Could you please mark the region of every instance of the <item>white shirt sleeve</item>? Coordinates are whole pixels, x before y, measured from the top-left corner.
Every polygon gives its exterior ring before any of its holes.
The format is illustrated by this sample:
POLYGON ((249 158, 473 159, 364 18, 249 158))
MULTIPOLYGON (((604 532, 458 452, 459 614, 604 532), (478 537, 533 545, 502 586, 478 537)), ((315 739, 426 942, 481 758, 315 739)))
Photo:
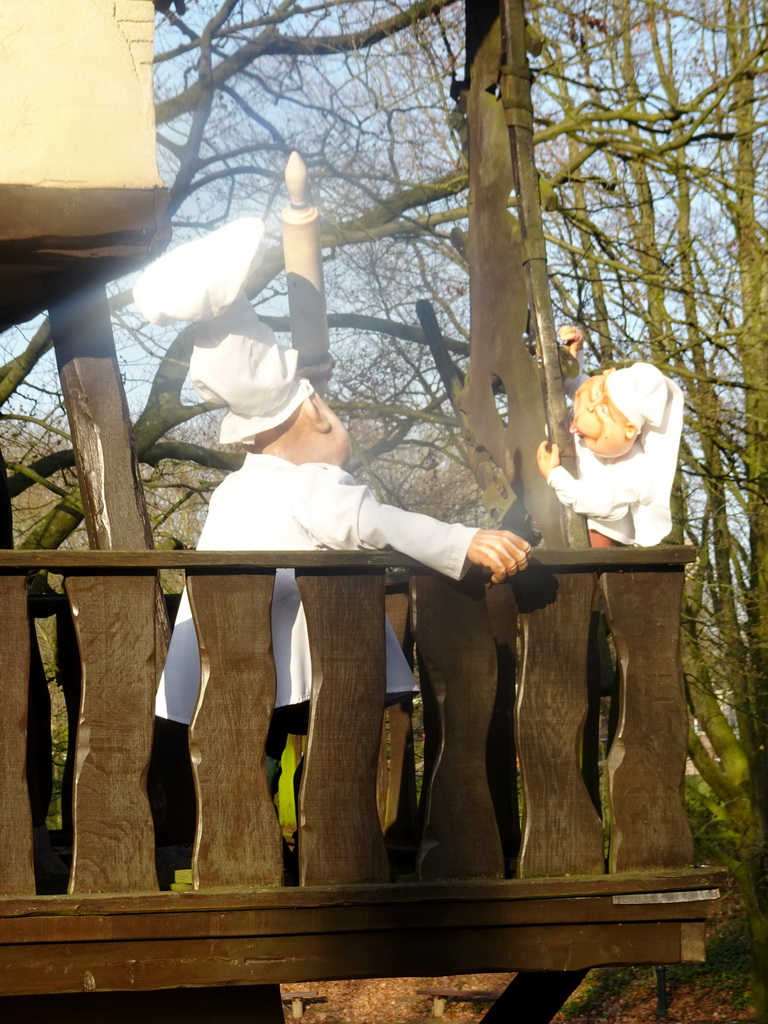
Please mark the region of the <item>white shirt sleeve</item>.
POLYGON ((378 503, 366 486, 356 484, 351 476, 336 467, 313 464, 298 467, 292 510, 294 522, 317 546, 338 550, 373 550, 391 548, 411 557, 455 579, 460 579, 466 569, 466 552, 477 529, 457 524, 446 524, 434 518, 378 503))

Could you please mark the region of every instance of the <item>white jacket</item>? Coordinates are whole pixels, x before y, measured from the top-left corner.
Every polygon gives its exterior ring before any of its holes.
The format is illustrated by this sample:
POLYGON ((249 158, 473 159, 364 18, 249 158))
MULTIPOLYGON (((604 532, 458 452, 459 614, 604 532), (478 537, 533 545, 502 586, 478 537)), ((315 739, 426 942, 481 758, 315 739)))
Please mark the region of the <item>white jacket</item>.
MULTIPOLYGON (((229 475, 213 493, 198 550, 364 550, 393 548, 457 580, 467 568, 466 551, 477 529, 457 524, 446 524, 432 518, 378 503, 367 487, 356 484, 353 478, 339 467, 321 464, 296 465, 274 456, 248 454, 241 469, 229 475)), ((297 703, 310 698, 311 664, 306 622, 293 569, 277 570, 272 608, 273 646, 277 678, 276 707, 297 703)), ((189 723, 194 712, 200 681, 199 651, 186 592, 182 599, 156 701, 156 714, 178 722, 189 723)), ((413 692, 416 683, 391 628, 387 622, 387 694, 413 692)))
POLYGON ((591 451, 580 437, 574 437, 579 473, 578 480, 561 466, 551 470, 547 480, 562 503, 573 508, 575 512, 589 516, 588 523, 589 527, 623 544, 646 546, 658 544, 671 528, 669 517, 669 498, 664 502, 655 495, 650 465, 641 443, 637 440, 627 455, 614 459, 602 458, 591 451))

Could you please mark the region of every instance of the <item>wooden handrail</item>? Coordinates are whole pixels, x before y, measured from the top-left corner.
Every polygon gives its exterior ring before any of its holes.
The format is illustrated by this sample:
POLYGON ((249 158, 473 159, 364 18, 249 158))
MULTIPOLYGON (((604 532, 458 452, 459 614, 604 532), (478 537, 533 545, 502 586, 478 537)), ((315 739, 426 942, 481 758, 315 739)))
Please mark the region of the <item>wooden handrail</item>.
MULTIPOLYGON (((0 572, 18 569, 48 569, 52 571, 159 569, 205 569, 210 568, 255 570, 285 567, 331 571, 336 568, 342 571, 368 570, 373 568, 416 569, 427 571, 420 563, 395 552, 282 551, 278 552, 208 551, 122 551, 34 550, 0 550, 0 572)), ((694 561, 698 550, 689 546, 660 546, 651 548, 629 548, 575 550, 535 549, 531 557, 531 565, 556 570, 593 571, 651 566, 683 566, 694 561)))

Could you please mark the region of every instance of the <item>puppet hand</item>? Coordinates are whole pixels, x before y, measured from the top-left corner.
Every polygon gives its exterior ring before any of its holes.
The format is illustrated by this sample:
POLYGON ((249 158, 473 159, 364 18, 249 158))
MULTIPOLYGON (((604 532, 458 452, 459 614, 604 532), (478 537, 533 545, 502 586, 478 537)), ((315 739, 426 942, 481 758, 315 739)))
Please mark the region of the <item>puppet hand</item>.
POLYGON ((581 330, 575 325, 567 325, 559 329, 558 336, 560 342, 575 359, 583 346, 583 335, 581 330))
POLYGON ((496 583, 503 582, 507 577, 526 568, 531 549, 528 543, 510 531, 480 530, 474 535, 467 551, 467 557, 472 563, 492 569, 491 582, 496 583))
POLYGON ((537 462, 539 470, 543 477, 547 480, 552 470, 560 466, 560 450, 558 445, 554 442, 550 445, 546 441, 542 442, 537 450, 537 462))

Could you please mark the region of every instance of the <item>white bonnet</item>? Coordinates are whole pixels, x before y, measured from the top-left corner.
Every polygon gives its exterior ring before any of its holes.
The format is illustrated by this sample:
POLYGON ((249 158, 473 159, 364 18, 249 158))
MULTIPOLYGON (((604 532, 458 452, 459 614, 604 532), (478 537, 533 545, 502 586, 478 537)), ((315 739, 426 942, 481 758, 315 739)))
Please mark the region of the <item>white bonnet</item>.
POLYGON ((272 329, 258 318, 244 292, 248 278, 263 258, 265 227, 259 218, 240 218, 198 240, 184 244, 163 255, 143 272, 132 291, 137 307, 150 322, 162 325, 177 321, 197 322, 190 364, 190 381, 203 399, 230 406, 222 422, 220 436, 221 443, 250 442, 258 433, 283 423, 314 390, 308 380, 297 377, 298 351, 278 344, 272 329))

